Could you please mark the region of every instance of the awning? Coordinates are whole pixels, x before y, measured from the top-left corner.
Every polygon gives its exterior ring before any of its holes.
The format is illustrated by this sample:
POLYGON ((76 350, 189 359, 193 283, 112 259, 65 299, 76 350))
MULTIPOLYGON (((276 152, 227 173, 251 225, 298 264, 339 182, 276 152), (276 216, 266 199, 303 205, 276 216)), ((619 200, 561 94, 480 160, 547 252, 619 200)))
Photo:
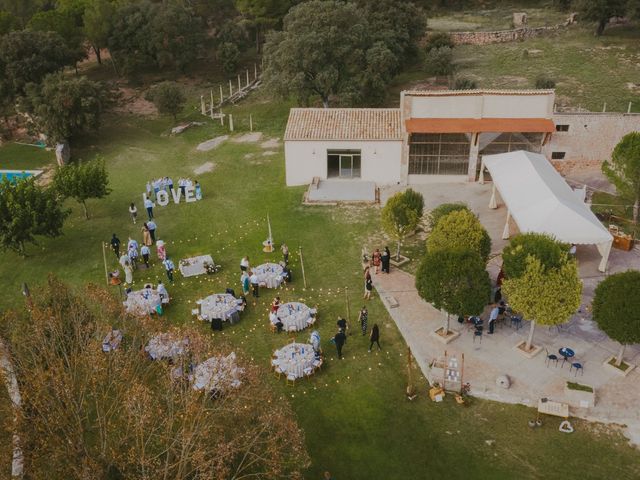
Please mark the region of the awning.
POLYGON ((543 155, 520 150, 508 153, 482 156, 480 179, 483 183, 485 167, 491 173, 494 189, 489 208, 497 208, 495 192, 498 191, 508 209, 503 238, 509 238, 509 219, 513 218, 521 232, 534 232, 550 234, 560 241, 573 244, 591 244, 596 245, 602 257, 599 270, 605 272, 613 238, 591 210, 572 189, 543 155))
POLYGON ((516 132, 549 133, 555 131, 555 126, 552 120, 541 118, 481 118, 477 119, 471 118, 412 118, 405 121, 406 129, 408 133, 471 133, 494 132, 516 132))

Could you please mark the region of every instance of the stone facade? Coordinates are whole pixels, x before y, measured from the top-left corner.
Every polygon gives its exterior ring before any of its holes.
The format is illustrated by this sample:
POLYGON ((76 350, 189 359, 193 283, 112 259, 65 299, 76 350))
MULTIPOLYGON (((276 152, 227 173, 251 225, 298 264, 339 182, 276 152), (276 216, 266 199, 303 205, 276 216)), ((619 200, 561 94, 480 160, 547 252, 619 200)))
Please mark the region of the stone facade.
POLYGON ((512 42, 517 41, 521 41, 526 39, 555 33, 566 28, 566 23, 553 26, 537 27, 532 28, 526 27, 509 30, 494 31, 460 32, 450 32, 452 40, 456 45, 468 44, 475 45, 481 45, 512 42))

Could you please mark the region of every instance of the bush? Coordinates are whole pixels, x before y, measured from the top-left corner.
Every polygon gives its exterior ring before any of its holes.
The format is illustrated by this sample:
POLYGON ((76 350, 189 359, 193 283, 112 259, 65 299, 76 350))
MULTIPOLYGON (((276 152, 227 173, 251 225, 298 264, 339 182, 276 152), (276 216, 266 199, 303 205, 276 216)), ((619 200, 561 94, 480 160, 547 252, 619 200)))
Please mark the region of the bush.
POLYGON ((222 66, 223 71, 228 75, 232 74, 236 71, 238 64, 240 56, 240 51, 235 43, 226 42, 221 44, 218 50, 218 58, 222 66))
POLYGON ((528 257, 532 256, 538 259, 546 270, 557 269, 567 261, 568 245, 558 241, 550 235, 538 233, 525 233, 515 236, 503 250, 503 269, 504 273, 507 278, 519 278, 525 271, 528 257))
POLYGON ((454 86, 454 90, 470 90, 477 89, 478 85, 476 81, 468 77, 459 77, 455 79, 454 86))
POLYGON ((422 194, 410 188, 403 192, 404 201, 408 206, 414 210, 419 218, 423 217, 424 203, 424 199, 422 194))
POLYGON ((446 47, 435 48, 427 52, 426 59, 426 63, 427 71, 434 75, 438 75, 442 76, 446 75, 450 75, 454 73, 455 69, 453 62, 453 52, 451 48, 444 46, 446 47))
POLYGON ((436 226, 440 219, 452 212, 461 210, 465 210, 470 211, 469 207, 463 203, 446 203, 440 205, 432 210, 429 214, 429 219, 428 223, 431 230, 436 226))
POLYGON ((474 214, 467 209, 452 212, 440 219, 437 223, 427 239, 426 246, 428 252, 442 251, 446 251, 454 249, 467 249, 479 254, 483 261, 487 262, 491 249, 491 240, 487 232, 474 214))
POLYGON ((156 107, 161 114, 171 114, 175 121, 177 116, 182 110, 186 101, 186 99, 179 85, 174 82, 165 81, 154 86, 146 95, 146 99, 154 103, 156 107))
POLYGON ((536 79, 535 83, 535 87, 538 89, 551 89, 555 88, 556 84, 556 82, 551 78, 547 76, 543 75, 541 75, 536 79))
POLYGON ((455 46, 450 34, 446 32, 436 32, 428 35, 425 45, 425 50, 427 53, 434 49, 438 49, 443 47, 447 47, 451 49, 455 46))

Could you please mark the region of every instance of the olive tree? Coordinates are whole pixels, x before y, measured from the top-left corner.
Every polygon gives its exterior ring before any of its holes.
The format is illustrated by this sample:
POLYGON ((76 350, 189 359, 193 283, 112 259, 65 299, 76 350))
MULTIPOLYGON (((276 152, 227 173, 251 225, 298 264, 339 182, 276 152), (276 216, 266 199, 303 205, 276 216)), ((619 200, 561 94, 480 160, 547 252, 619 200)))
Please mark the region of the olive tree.
POLYGON ((603 162, 602 167, 603 172, 610 182, 614 184, 618 193, 624 197, 630 199, 633 203, 633 221, 637 224, 640 207, 640 132, 631 132, 623 137, 613 150, 611 160, 603 162))
POLYGON ((465 209, 454 211, 443 217, 437 223, 427 239, 426 243, 427 251, 437 251, 446 250, 454 248, 467 248, 479 254, 483 261, 487 262, 491 249, 491 241, 490 237, 485 229, 473 213, 465 209))
POLYGON ((621 346, 616 359, 616 364, 619 368, 622 363, 626 345, 640 343, 640 271, 627 271, 608 276, 596 286, 593 304, 593 316, 599 327, 613 340, 620 342, 621 346))
POLYGON ((524 272, 527 266, 527 258, 530 256, 537 258, 542 264, 545 269, 557 269, 568 260, 568 245, 558 241, 553 237, 547 234, 537 233, 530 232, 519 234, 511 239, 510 243, 504 249, 502 254, 503 262, 502 268, 506 277, 520 277, 524 272))
POLYGON ((105 167, 104 161, 98 160, 73 164, 68 164, 57 169, 54 176, 53 184, 56 191, 64 197, 75 198, 82 206, 86 220, 89 216, 86 201, 91 198, 103 198, 108 195, 111 191, 108 186, 108 174, 105 167))
POLYGON ((401 244, 409 233, 413 232, 417 228, 419 221, 419 217, 414 207, 408 203, 405 196, 400 192, 389 198, 385 206, 382 210, 381 217, 382 226, 385 232, 397 241, 396 259, 400 259, 400 252, 401 244))

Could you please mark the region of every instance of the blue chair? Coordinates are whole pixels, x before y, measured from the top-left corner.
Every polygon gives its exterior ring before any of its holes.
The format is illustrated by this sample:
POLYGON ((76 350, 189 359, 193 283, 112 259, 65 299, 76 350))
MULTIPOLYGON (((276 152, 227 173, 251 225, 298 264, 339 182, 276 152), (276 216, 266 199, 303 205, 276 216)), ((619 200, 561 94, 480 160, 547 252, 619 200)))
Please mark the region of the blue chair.
POLYGON ((581 373, 581 377, 583 375, 584 371, 582 364, 578 362, 573 362, 570 367, 570 371, 571 373, 572 369, 575 369, 575 373, 574 376, 577 376, 578 371, 582 372, 581 373))
POLYGON ((522 316, 518 315, 513 315, 510 317, 511 327, 514 328, 514 326, 516 330, 520 329, 522 326, 522 320, 523 320, 522 316))
POLYGON ((474 344, 477 338, 478 338, 480 342, 480 344, 482 343, 482 339, 483 331, 481 326, 480 328, 476 328, 476 329, 474 332, 473 342, 474 344))
POLYGON ((551 361, 554 361, 555 363, 555 367, 557 367, 558 363, 558 356, 554 354, 549 354, 548 350, 545 348, 546 355, 546 359, 545 362, 548 368, 549 365, 551 361))

